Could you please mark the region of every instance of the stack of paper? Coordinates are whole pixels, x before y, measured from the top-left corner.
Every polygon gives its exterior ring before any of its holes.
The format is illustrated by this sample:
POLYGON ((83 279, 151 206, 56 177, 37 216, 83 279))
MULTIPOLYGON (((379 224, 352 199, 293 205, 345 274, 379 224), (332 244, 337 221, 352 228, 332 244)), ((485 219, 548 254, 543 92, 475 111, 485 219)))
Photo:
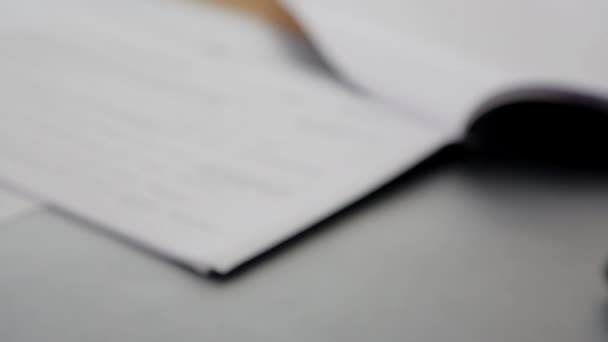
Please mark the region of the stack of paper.
POLYGON ((190 1, 158 0, 154 1, 68 1, 48 3, 41 1, 8 1, 0 13, 0 84, 2 120, 0 127, 0 178, 67 210, 91 220, 143 246, 202 271, 227 272, 265 250, 329 216, 382 185, 441 146, 445 138, 414 118, 366 102, 297 52, 298 39, 280 33, 256 21, 190 1))

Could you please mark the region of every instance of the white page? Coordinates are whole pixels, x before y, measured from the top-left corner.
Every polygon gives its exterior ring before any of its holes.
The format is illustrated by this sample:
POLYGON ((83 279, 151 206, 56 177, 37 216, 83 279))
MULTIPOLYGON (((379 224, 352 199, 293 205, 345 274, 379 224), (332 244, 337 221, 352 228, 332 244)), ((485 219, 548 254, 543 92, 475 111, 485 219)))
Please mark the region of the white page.
POLYGON ((608 2, 601 0, 458 0, 283 0, 287 7, 305 28, 327 59, 350 80, 380 98, 402 108, 414 108, 441 127, 458 134, 481 104, 497 96, 527 88, 564 90, 608 97, 608 23, 605 18, 608 8, 608 2))
POLYGON ((4 223, 13 219, 16 217, 36 208, 37 204, 33 201, 29 200, 13 191, 8 190, 0 186, 0 224, 4 223))
POLYGON ((441 136, 399 114, 368 104, 313 67, 296 57, 283 36, 259 23, 197 3, 158 0, 113 3, 88 1, 88 8, 74 0, 70 6, 36 4, 5 16, 20 19, 3 21, 0 39, 0 85, 2 121, 0 128, 0 177, 147 247, 203 271, 228 272, 246 260, 343 208, 423 159, 444 143, 441 136))

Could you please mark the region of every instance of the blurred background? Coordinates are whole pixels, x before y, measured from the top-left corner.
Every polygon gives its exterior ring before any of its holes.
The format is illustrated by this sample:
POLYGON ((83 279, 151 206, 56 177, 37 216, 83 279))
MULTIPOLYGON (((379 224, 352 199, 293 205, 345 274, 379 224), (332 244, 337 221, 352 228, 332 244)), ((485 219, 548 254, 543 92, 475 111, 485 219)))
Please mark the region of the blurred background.
MULTIPOLYGON (((469 124, 469 138, 451 144, 362 201, 250 262, 230 276, 202 276, 199 270, 151 258, 148 250, 139 250, 119 239, 109 238, 97 223, 74 215, 54 204, 35 205, 0 224, 0 341, 162 341, 173 340, 234 341, 392 341, 410 339, 418 341, 557 341, 606 341, 608 334, 608 303, 604 273, 608 236, 608 178, 605 155, 607 118, 601 106, 588 106, 593 100, 576 98, 562 103, 528 100, 487 110, 469 124)), ((298 59, 314 60, 316 74, 307 80, 319 94, 335 90, 324 81, 343 82, 325 65, 297 22, 274 0, 208 0, 213 5, 265 22, 295 39, 254 49, 258 41, 249 43, 238 56, 243 76, 250 60, 272 60, 268 68, 287 69, 293 64, 277 58, 277 51, 293 50, 298 59)), ((9 118, 6 110, 10 92, 23 85, 5 83, 0 98, 0 120, 9 118)), ((210 90, 234 87, 218 78, 204 79, 210 90)), ((0 48, 1 63, 19 55, 5 46, 0 48)), ((191 60, 170 68, 188 75, 191 60)), ((20 73, 8 67, 1 69, 5 79, 20 73)), ((53 57, 34 51, 31 55, 44 61, 53 57)), ((38 104, 37 100, 24 98, 24 108, 38 104)), ((243 32, 228 32, 217 37, 239 37, 243 32)), ((167 155, 167 164, 178 159, 178 152, 167 155)), ((211 52, 221 56, 222 45, 217 43, 211 52)), ((159 21, 158 26, 171 31, 171 23, 159 21)), ((247 85, 246 77, 236 78, 238 86, 247 85)), ((276 94, 289 95, 283 88, 275 87, 276 94)), ((197 36, 198 32, 182 32, 183 37, 197 36)), ((53 155, 43 158, 50 165, 54 165, 53 155)), ((135 9, 119 17, 137 16, 135 9)), ((147 66, 144 54, 139 61, 142 68, 147 66)), ((19 135, 4 128, 2 135, 19 135)), ((96 130, 90 129, 88 138, 94 138, 96 130)), ((153 39, 140 46, 154 46, 153 39)), ((24 114, 35 124, 36 116, 24 114)), ((74 133, 62 127, 66 137, 74 133)), ((276 79, 268 72, 269 83, 276 79)), ((78 87, 88 90, 84 81, 78 87)), ((8 181, 4 187, 14 190, 8 181)), ((69 169, 52 170, 67 173, 69 169)))

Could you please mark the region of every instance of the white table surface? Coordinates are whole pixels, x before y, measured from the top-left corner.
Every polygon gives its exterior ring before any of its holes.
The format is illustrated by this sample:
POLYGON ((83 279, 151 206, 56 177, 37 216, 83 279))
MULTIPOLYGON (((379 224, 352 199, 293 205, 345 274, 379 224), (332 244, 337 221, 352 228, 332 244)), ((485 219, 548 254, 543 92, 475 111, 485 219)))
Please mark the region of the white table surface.
POLYGON ((35 212, 0 227, 0 342, 43 341, 49 342, 112 341, 386 341, 600 342, 608 340, 608 290, 600 274, 608 252, 608 176, 546 171, 518 171, 457 164, 436 169, 423 176, 408 181, 284 248, 230 279, 210 281, 102 235, 86 223, 50 210, 35 212))

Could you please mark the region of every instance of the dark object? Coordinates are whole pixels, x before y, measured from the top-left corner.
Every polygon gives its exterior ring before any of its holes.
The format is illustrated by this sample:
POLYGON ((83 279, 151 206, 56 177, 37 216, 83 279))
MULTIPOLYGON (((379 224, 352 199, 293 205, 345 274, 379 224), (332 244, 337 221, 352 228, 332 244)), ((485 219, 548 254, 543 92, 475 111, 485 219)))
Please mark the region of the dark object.
POLYGON ((532 163, 553 164, 564 167, 577 167, 608 168, 608 103, 599 99, 562 92, 542 92, 526 91, 523 96, 515 94, 507 96, 500 102, 495 101, 483 109, 470 127, 470 131, 466 143, 473 152, 487 158, 532 163))

